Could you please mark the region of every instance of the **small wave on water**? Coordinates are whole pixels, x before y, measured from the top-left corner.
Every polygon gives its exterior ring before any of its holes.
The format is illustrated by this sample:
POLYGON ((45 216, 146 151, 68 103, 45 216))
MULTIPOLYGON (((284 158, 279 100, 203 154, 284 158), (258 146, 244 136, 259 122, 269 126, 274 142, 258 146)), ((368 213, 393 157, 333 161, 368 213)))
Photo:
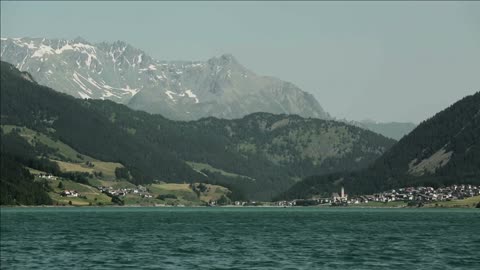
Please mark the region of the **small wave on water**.
POLYGON ((370 209, 266 208, 185 208, 181 209, 151 208, 70 208, 66 209, 13 208, 1 210, 1 269, 266 269, 476 269, 480 264, 480 211, 473 209, 370 209))

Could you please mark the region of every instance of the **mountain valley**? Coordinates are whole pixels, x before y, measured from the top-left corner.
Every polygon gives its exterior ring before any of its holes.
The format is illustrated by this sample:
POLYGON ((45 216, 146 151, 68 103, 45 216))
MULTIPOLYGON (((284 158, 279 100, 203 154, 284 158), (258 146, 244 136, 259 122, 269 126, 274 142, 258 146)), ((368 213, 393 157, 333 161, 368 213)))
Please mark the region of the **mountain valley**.
MULTIPOLYGON (((107 100, 77 99, 40 85, 27 73, 18 70, 10 64, 2 62, 1 71, 1 126, 11 125, 32 130, 52 140, 58 140, 80 154, 102 161, 119 163, 127 169, 133 184, 148 184, 157 181, 173 183, 188 183, 201 182, 221 185, 231 189, 231 197, 260 200, 268 200, 289 188, 294 183, 309 175, 330 173, 366 167, 393 145, 395 141, 363 129, 335 121, 301 117, 293 115, 275 115, 267 113, 255 113, 236 120, 219 119, 211 117, 189 122, 173 121, 160 116, 132 110, 124 106, 107 100)), ((40 144, 27 152, 38 154, 24 157, 17 151, 8 152, 15 160, 35 164, 43 156, 48 158, 42 161, 61 159, 69 163, 76 158, 64 158, 49 147, 40 144)))

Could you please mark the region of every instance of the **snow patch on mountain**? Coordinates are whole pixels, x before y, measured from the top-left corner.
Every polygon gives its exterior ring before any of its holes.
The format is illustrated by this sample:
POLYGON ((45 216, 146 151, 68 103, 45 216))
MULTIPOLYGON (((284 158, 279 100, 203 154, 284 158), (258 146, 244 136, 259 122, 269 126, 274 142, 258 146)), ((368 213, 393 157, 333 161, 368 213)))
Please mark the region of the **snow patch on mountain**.
MULTIPOLYGON (((86 79, 75 71, 73 75, 73 80, 80 88, 86 92, 91 95, 92 93, 92 91, 84 84, 80 78, 86 79)), ((83 99, 83 96, 82 97, 83 99)))
POLYGON ((39 48, 32 54, 31 58, 42 58, 46 55, 50 55, 54 54, 54 49, 53 51, 52 47, 41 44, 39 48))
POLYGON ((115 94, 108 90, 104 90, 104 92, 102 94, 102 99, 107 98, 113 97, 120 98, 121 98, 121 97, 115 94))
POLYGON ((57 54, 60 54, 64 52, 65 51, 74 50, 74 48, 70 45, 67 43, 66 45, 62 46, 62 47, 55 50, 56 55, 57 54))
POLYGON ((83 99, 90 99, 90 96, 80 91, 78 91, 79 96, 83 99))
POLYGON ((126 85, 126 88, 119 88, 117 89, 121 90, 125 92, 125 94, 130 94, 132 97, 137 94, 140 90, 141 89, 135 88, 130 88, 130 86, 128 85, 126 85))
POLYGON ((195 101, 195 103, 199 103, 199 100, 195 94, 189 89, 190 90, 186 90, 185 92, 189 98, 193 98, 195 101))
POLYGON ((35 82, 34 81, 28 73, 22 73, 21 76, 25 79, 31 82, 35 82))
POLYGON ((97 82, 90 77, 88 77, 87 80, 89 83, 98 89, 101 89, 99 90, 103 89, 97 82))
POLYGON ((167 95, 170 99, 171 100, 175 103, 176 103, 176 101, 174 97, 172 96, 175 95, 176 95, 176 93, 169 90, 165 91, 165 95, 166 93, 167 95))

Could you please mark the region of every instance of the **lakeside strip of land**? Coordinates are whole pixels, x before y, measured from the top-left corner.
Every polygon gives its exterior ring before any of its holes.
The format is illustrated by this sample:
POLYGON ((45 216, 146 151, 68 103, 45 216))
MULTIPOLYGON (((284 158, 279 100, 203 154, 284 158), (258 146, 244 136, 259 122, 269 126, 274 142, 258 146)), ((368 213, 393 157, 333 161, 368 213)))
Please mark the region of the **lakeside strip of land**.
MULTIPOLYGON (((439 201, 414 205, 410 205, 406 202, 397 201, 389 202, 372 202, 361 204, 355 204, 343 206, 333 206, 329 204, 324 204, 308 206, 279 206, 272 202, 257 202, 257 205, 218 205, 212 207, 237 208, 301 208, 305 207, 312 208, 408 208, 412 209, 417 208, 480 208, 480 196, 474 196, 465 199, 449 201, 439 201)), ((213 206, 197 205, 175 205, 153 204, 128 204, 124 205, 49 205, 6 205, 0 206, 0 208, 73 208, 78 207, 113 208, 146 207, 154 207, 177 208, 187 207, 192 208, 208 208, 213 206)))

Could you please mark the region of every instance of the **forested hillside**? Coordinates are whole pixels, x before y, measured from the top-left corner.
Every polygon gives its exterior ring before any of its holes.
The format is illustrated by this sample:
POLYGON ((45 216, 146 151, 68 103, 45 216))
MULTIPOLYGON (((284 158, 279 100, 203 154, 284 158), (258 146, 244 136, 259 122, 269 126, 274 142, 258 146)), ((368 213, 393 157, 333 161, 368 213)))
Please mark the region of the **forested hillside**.
POLYGON ((35 204, 49 204, 51 201, 44 187, 41 183, 37 183, 33 181, 34 178, 24 166, 32 165, 44 168, 51 163, 37 158, 38 152, 21 138, 15 134, 5 134, 0 130, 1 139, 0 154, 0 205, 10 205, 21 204, 26 205, 35 204))
POLYGON ((297 198, 308 197, 315 194, 327 194, 333 190, 337 190, 343 184, 350 193, 372 193, 398 187, 421 185, 437 186, 466 183, 480 184, 480 91, 475 94, 466 97, 429 119, 420 124, 416 129, 406 136, 378 159, 367 169, 351 173, 340 173, 323 176, 316 176, 310 177, 292 187, 283 197, 290 198, 297 198))
POLYGON ((132 110, 125 106, 110 101, 77 99, 37 84, 27 73, 21 73, 10 64, 1 62, 1 125, 22 126, 64 143, 81 153, 100 160, 122 163, 127 168, 134 183, 150 183, 154 180, 179 183, 204 182, 220 184, 227 187, 239 196, 251 199, 269 199, 285 190, 303 177, 365 167, 392 146, 395 141, 369 131, 342 123, 317 119, 305 119, 297 116, 275 115, 264 113, 253 114, 237 120, 223 120, 208 118, 190 122, 175 122, 160 116, 132 110))

